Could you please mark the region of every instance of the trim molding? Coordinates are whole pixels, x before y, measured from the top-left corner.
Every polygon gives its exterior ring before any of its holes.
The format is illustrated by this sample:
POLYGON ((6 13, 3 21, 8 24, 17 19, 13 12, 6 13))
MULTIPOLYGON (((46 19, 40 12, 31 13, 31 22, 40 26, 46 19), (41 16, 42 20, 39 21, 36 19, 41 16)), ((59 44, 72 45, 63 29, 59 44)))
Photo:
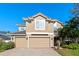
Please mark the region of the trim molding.
POLYGON ((9 34, 12 35, 27 35, 25 34, 9 34))
POLYGON ((28 32, 25 34, 50 34, 54 35, 54 33, 42 32, 34 32, 28 33, 28 32))

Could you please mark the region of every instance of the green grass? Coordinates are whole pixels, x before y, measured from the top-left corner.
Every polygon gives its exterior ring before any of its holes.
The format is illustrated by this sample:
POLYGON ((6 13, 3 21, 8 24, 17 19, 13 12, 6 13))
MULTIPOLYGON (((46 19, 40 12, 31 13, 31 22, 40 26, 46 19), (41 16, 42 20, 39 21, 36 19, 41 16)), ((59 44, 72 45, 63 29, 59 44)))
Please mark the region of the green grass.
POLYGON ((0 52, 2 52, 6 50, 0 49, 0 52))
POLYGON ((63 56, 79 56, 79 49, 74 50, 70 49, 60 49, 55 51, 57 51, 57 52, 63 56))

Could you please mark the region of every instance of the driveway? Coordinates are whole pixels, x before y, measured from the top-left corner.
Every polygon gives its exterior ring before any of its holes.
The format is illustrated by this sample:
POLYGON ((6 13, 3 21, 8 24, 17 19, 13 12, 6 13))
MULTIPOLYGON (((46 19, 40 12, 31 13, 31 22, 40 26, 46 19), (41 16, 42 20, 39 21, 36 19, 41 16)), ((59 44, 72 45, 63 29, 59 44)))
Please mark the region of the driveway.
POLYGON ((32 48, 13 48, 15 49, 8 50, 4 52, 0 53, 0 56, 61 56, 52 48, 34 48, 36 49, 32 48))

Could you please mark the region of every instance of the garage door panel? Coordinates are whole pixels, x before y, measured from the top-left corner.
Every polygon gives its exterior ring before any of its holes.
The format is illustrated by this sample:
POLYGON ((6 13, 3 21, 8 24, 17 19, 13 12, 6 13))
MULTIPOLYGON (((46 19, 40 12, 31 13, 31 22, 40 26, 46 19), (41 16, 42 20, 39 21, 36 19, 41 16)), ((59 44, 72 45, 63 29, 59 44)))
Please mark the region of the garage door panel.
POLYGON ((27 41, 25 37, 16 37, 16 47, 27 47, 27 41))
POLYGON ((46 37, 42 38, 36 38, 38 37, 34 38, 36 37, 32 38, 34 37, 31 38, 30 36, 30 39, 29 44, 30 48, 37 48, 44 47, 42 48, 47 47, 49 47, 49 37, 47 38, 48 37, 44 38, 46 37))

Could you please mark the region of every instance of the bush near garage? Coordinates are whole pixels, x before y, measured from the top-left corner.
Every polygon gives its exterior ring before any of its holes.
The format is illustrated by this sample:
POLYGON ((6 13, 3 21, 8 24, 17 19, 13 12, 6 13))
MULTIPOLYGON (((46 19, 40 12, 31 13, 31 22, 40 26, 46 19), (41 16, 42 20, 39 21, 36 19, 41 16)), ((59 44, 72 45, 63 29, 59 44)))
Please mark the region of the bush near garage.
POLYGON ((0 48, 1 46, 3 41, 1 39, 0 42, 0 48))
POLYGON ((1 43, 0 50, 6 50, 14 48, 15 46, 14 42, 4 42, 2 41, 1 43))
POLYGON ((72 43, 68 45, 64 45, 61 47, 65 48, 72 49, 79 49, 79 44, 77 43, 72 43))
POLYGON ((62 45, 63 48, 68 48, 68 45, 62 45))
POLYGON ((70 44, 69 44, 68 48, 71 49, 79 49, 79 44, 77 43, 72 43, 70 44))

